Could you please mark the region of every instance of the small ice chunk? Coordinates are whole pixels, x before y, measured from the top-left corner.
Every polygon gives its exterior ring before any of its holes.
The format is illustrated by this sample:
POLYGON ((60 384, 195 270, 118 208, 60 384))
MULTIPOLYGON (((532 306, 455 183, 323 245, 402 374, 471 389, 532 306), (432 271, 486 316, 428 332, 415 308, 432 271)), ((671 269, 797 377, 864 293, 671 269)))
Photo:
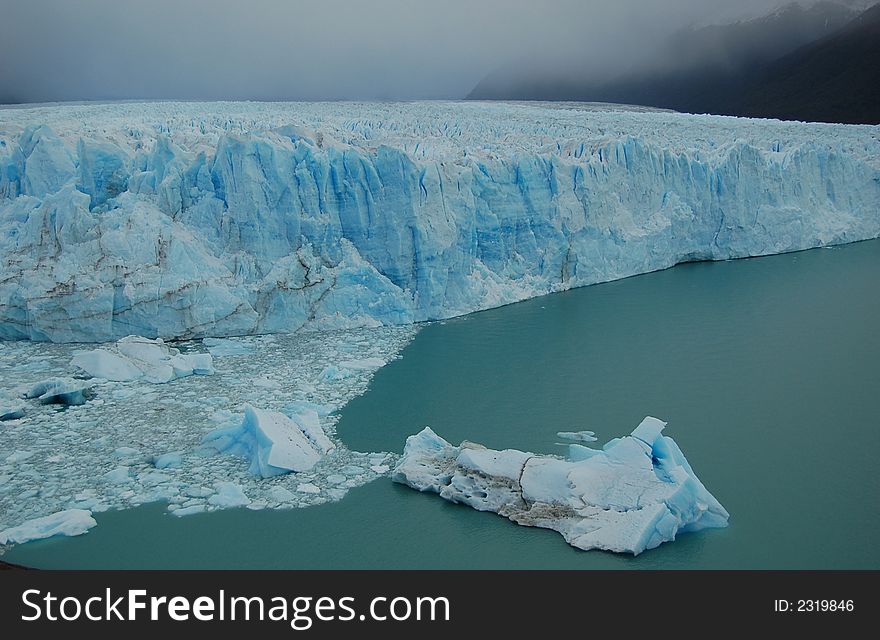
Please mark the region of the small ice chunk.
POLYGON ((254 350, 252 346, 241 341, 232 339, 218 338, 206 338, 201 342, 208 350, 213 357, 224 357, 250 354, 254 350))
POLYGON ((224 508, 231 508, 249 505, 250 500, 246 495, 240 485, 232 482, 219 482, 215 484, 216 493, 208 499, 209 504, 224 508))
POLYGON ((331 414, 335 409, 334 405, 316 403, 307 401, 296 401, 286 406, 285 411, 288 415, 302 413, 304 410, 309 409, 315 412, 320 417, 325 417, 331 414))
POLYGON ((577 442, 593 442, 597 441, 594 431, 588 431, 568 432, 562 431, 555 434, 560 438, 577 442))
POLYGON ((128 482, 131 480, 128 467, 118 467, 106 473, 102 476, 105 481, 111 484, 120 484, 128 482))
POLYGON ((151 487, 164 484, 171 480, 173 477, 159 471, 153 471, 142 475, 139 479, 144 486, 151 487))
POLYGON ((382 358, 366 358, 364 359, 340 361, 339 366, 340 368, 355 371, 377 369, 382 367, 387 363, 382 358))
POLYGON ((301 493, 313 494, 317 494, 321 492, 321 489, 316 485, 312 483, 302 483, 297 486, 297 491, 301 493))
POLYGON ((179 508, 170 512, 175 516, 182 517, 206 512, 206 506, 202 504, 179 508))
POLYGON ((284 487, 277 486, 279 487, 273 487, 269 492, 269 497, 276 502, 282 503, 289 502, 295 499, 295 494, 284 487))
POLYGON ((320 379, 326 381, 337 381, 342 380, 351 376, 352 372, 347 369, 338 367, 334 365, 329 365, 323 369, 319 376, 320 379))
POLYGON ((282 385, 278 381, 270 379, 266 376, 253 378, 251 382, 254 386, 258 387, 270 389, 279 389, 282 385))
POLYGON ((179 453, 173 452, 164 454, 154 457, 153 462, 154 466, 158 469, 173 468, 179 468, 182 464, 182 457, 179 453))
POLYGON ((58 535, 75 536, 85 533, 97 524, 89 511, 81 509, 69 509, 46 516, 31 519, 17 526, 0 531, 0 544, 18 544, 34 540, 44 539, 58 535))
POLYGON ((30 458, 36 453, 32 451, 22 450, 17 450, 5 458, 5 462, 10 463, 16 463, 21 462, 30 458))
POLYGON ((25 416, 25 409, 21 406, 14 406, 0 405, 0 421, 9 421, 19 419, 25 416))

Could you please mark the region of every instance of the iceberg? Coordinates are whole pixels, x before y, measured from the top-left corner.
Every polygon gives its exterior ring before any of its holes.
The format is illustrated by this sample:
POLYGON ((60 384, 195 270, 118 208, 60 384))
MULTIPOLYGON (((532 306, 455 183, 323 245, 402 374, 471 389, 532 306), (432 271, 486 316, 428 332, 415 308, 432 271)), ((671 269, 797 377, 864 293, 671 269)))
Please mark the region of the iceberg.
POLYGON ((677 534, 727 526, 729 514, 700 481, 674 440, 660 434, 667 423, 648 416, 630 435, 610 441, 600 450, 589 449, 593 454, 568 459, 513 450, 496 451, 467 441, 455 447, 427 428, 407 439, 404 453, 392 473, 392 480, 418 490, 437 493, 446 500, 467 505, 477 510, 494 512, 522 525, 546 528, 560 532, 569 544, 583 550, 598 549, 635 555, 675 539, 677 534))
POLYGON ((91 376, 119 382, 125 382, 143 379, 152 383, 166 383, 178 378, 195 374, 211 376, 214 372, 211 354, 181 354, 179 350, 166 346, 161 338, 153 340, 137 336, 128 336, 117 341, 113 350, 101 348, 76 354, 70 364, 91 376))
POLYGON ((7 421, 19 419, 25 416, 25 412, 24 408, 18 405, 0 405, 0 421, 7 421))
MULTIPOLYGON (((797 123, 669 113, 644 113, 577 105, 478 103, 168 103, 71 105, 6 110, 0 125, 0 338, 64 342, 108 342, 133 334, 154 338, 199 338, 392 325, 447 318, 540 295, 670 267, 681 262, 758 256, 880 237, 880 127, 797 123)), ((217 353, 230 353, 228 345, 216 345, 217 353)))
POLYGON ((202 443, 220 453, 227 453, 244 457, 250 461, 249 471, 254 475, 266 478, 287 473, 308 471, 316 465, 323 455, 333 449, 334 445, 324 433, 320 425, 318 413, 311 409, 305 409, 290 417, 282 413, 257 409, 249 405, 245 409, 244 419, 240 426, 217 429, 207 434, 202 443))
POLYGON ((97 524, 89 511, 81 509, 69 509, 49 515, 28 520, 17 526, 0 531, 0 544, 18 544, 34 540, 43 539, 59 535, 68 536, 77 536, 85 533, 97 524))
POLYGON ((595 442, 597 439, 594 431, 582 430, 584 431, 572 432, 557 432, 557 436, 559 438, 576 442, 595 442))
POLYGON ((39 382, 31 387, 23 396, 29 399, 36 399, 42 404, 61 404, 71 406, 76 406, 85 404, 91 395, 91 385, 84 382, 66 378, 51 378, 39 382))

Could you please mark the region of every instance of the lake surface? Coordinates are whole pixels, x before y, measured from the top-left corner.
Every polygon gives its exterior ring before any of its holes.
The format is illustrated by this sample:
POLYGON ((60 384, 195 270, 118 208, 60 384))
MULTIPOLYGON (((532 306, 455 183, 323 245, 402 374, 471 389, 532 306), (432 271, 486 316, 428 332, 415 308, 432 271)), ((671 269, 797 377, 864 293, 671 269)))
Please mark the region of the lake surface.
POLYGON ((428 425, 454 444, 466 438, 492 447, 563 453, 554 434, 561 430, 594 429, 601 442, 630 432, 646 414, 668 421, 666 433, 678 442, 702 481, 731 513, 730 528, 689 534, 635 558, 572 549, 554 532, 520 527, 494 514, 482 513, 380 479, 351 491, 341 502, 285 511, 231 510, 182 518, 169 517, 161 504, 96 515, 99 525, 83 537, 34 542, 10 549, 4 560, 39 567, 451 568, 880 568, 880 472, 880 240, 840 247, 735 262, 686 264, 666 271, 567 292, 424 327, 396 360, 376 373, 366 394, 351 401, 343 410, 336 431, 350 448, 362 451, 401 450, 406 436, 428 425))

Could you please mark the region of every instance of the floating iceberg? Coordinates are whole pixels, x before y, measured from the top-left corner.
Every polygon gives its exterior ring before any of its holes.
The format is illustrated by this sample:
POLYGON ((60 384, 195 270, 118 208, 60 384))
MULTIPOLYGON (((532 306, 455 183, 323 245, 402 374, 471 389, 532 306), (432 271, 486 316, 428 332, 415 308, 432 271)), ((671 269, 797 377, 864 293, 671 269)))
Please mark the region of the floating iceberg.
POLYGON ((595 436, 595 432, 584 430, 585 431, 571 432, 565 432, 563 431, 556 433, 559 438, 576 442, 594 442, 598 439, 595 436))
POLYGON ((318 415, 314 410, 305 409, 291 417, 279 412, 265 411, 246 405, 244 419, 240 426, 218 429, 207 434, 203 440, 203 444, 220 452, 241 456, 250 460, 249 470, 252 474, 266 478, 287 473, 307 471, 314 467, 324 454, 335 447, 321 428, 318 415))
POLYGON ((41 404, 61 404, 71 406, 84 405, 89 398, 91 385, 83 382, 66 378, 52 378, 36 383, 23 396, 29 399, 38 399, 41 404))
POLYGON ((612 440, 601 450, 581 448, 593 452, 573 460, 512 450, 495 451, 467 441, 456 447, 435 434, 430 428, 408 438, 403 455, 392 473, 393 480, 419 490, 435 492, 447 500, 468 505, 478 510, 496 512, 521 525, 541 527, 558 531, 571 546, 586 550, 596 549, 637 554, 674 539, 678 533, 727 526, 728 513, 700 482, 675 442, 660 434, 666 423, 648 416, 629 436, 612 440))
POLYGON ((81 509, 69 509, 57 513, 29 520, 17 526, 0 531, 0 544, 15 544, 52 537, 57 535, 76 536, 85 533, 97 524, 89 511, 81 509))
POLYGON ((143 379, 152 383, 166 383, 178 378, 195 374, 210 375, 214 373, 212 358, 211 354, 180 354, 179 350, 167 346, 162 339, 153 340, 137 336, 128 336, 117 341, 113 350, 100 348, 78 354, 73 357, 71 364, 94 377, 114 381, 125 382, 143 379))
MULTIPOLYGON (((216 493, 208 498, 208 503, 212 505, 224 508, 235 508, 249 505, 251 501, 244 492, 241 486, 232 482, 219 482, 215 484, 216 493)), ((204 507, 199 510, 192 511, 191 513, 199 513, 203 511, 204 507)), ((187 514, 177 514, 181 516, 187 514)))
POLYGON ((0 339, 107 342, 134 333, 150 337, 195 338, 399 324, 450 317, 553 292, 669 267, 683 261, 720 260, 798 250, 880 237, 880 127, 796 123, 668 113, 638 113, 576 105, 480 103, 284 103, 151 103, 143 104, 74 105, 5 110, 0 125, 0 339))
POLYGON ((19 405, 0 405, 0 421, 6 421, 19 419, 25 416, 25 409, 19 405))

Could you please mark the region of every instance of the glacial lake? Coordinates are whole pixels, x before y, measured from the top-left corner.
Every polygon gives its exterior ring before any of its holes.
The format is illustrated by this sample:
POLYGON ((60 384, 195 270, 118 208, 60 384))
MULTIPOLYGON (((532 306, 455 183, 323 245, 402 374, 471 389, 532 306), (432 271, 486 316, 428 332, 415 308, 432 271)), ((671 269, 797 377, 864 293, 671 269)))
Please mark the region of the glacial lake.
POLYGON ((427 425, 455 444, 466 438, 492 447, 563 453, 555 434, 561 430, 594 429, 601 442, 630 432, 646 414, 662 418, 705 485, 731 513, 730 528, 690 534, 636 557, 571 549, 556 532, 520 527, 494 514, 482 513, 380 479, 351 490, 341 501, 296 510, 230 510, 181 518, 170 517, 161 503, 97 515, 98 526, 85 536, 45 540, 13 547, 3 560, 44 568, 646 568, 880 568, 880 508, 880 240, 835 248, 730 262, 684 264, 669 270, 549 296, 424 327, 396 360, 376 373, 367 392, 344 407, 336 431, 352 450, 401 452, 405 437, 427 425))

